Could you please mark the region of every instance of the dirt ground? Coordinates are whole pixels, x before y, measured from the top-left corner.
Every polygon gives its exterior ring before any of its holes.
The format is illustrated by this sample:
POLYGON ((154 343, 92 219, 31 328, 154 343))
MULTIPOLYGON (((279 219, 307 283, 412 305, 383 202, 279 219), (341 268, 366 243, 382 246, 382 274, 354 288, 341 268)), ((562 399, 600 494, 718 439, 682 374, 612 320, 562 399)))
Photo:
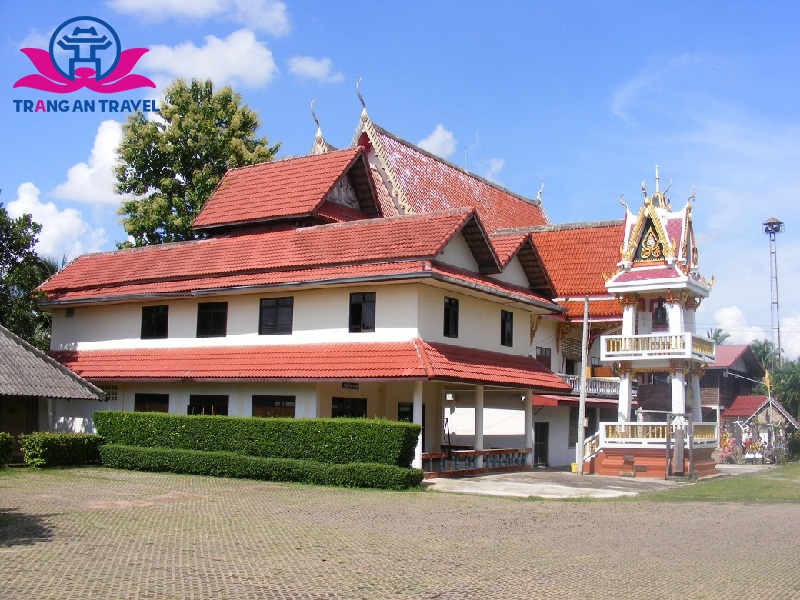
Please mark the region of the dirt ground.
POLYGON ((632 500, 535 501, 508 497, 443 493, 434 491, 392 492, 342 489, 176 475, 127 472, 99 468, 44 471, 17 470, 0 475, 0 598, 160 598, 447 598, 637 598, 800 598, 798 523, 800 504, 660 503, 632 500))

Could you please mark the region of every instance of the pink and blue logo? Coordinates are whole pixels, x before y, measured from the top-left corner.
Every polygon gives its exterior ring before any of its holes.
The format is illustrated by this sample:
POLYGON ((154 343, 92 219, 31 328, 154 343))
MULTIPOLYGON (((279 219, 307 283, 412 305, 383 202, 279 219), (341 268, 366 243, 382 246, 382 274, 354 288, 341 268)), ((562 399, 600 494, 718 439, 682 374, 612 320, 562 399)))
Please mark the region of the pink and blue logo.
POLYGON ((156 88, 155 83, 148 78, 131 72, 141 57, 147 52, 148 48, 130 48, 122 51, 118 35, 110 25, 98 18, 83 16, 67 20, 58 27, 51 37, 48 51, 37 48, 21 48, 22 52, 31 60, 38 73, 27 75, 15 82, 14 88, 25 87, 43 91, 64 94, 74 92, 85 88, 98 93, 106 94, 122 92, 145 87, 156 88))

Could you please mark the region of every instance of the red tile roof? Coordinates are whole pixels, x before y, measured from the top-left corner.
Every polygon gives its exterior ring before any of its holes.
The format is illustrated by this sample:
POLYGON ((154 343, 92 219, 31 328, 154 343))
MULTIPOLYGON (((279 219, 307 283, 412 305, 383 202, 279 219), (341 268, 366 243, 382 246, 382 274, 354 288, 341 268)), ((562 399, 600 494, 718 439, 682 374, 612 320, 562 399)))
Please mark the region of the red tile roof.
MULTIPOLYGON (((589 307, 589 316, 590 320, 621 320, 622 316, 622 308, 618 300, 614 299, 598 299, 590 298, 589 307)), ((573 320, 580 320, 583 318, 584 304, 582 301, 558 301, 557 304, 567 309, 567 316, 573 320)))
POLYGON ((673 279, 686 277, 674 267, 669 266, 655 267, 635 267, 630 270, 622 273, 613 278, 613 283, 635 282, 656 279, 673 279))
POLYGON ((501 265, 505 267, 517 252, 528 237, 527 233, 513 232, 515 233, 494 233, 490 237, 491 242, 494 247, 501 265))
POLYGON ((759 376, 763 376, 764 370, 749 345, 722 344, 715 347, 715 361, 707 365, 706 369, 724 369, 731 368, 741 358, 749 370, 756 372, 759 376))
POLYGON ((318 208, 337 181, 362 154, 361 148, 351 148, 328 153, 281 160, 232 169, 226 173, 195 220, 194 227, 201 228, 272 219, 280 217, 309 215, 318 208))
POLYGON ((105 350, 58 352, 52 354, 61 363, 87 379, 111 381, 135 380, 302 381, 331 380, 388 380, 399 379, 459 381, 517 387, 527 387, 553 392, 568 391, 571 387, 532 358, 458 347, 449 345, 412 340, 407 342, 355 343, 301 345, 105 350))
MULTIPOLYGON (((534 394, 532 397, 532 405, 539 407, 575 406, 579 404, 579 398, 574 396, 560 396, 544 394, 534 394)), ((585 398, 586 406, 601 408, 618 408, 618 401, 609 399, 585 398)), ((633 404, 636 404, 634 400, 633 404)))
POLYGON ((731 406, 724 410, 720 417, 724 418, 749 417, 754 414, 759 407, 768 399, 764 396, 754 395, 748 396, 738 396, 731 405, 731 406))
POLYGON ((476 210, 487 231, 491 233, 502 228, 520 227, 547 224, 547 219, 542 209, 534 201, 515 194, 428 153, 395 136, 372 123, 366 130, 374 137, 370 141, 382 150, 387 166, 399 184, 414 212, 430 212, 468 206, 476 210))
POLYGON ((313 267, 426 258, 433 259, 444 246, 473 217, 469 209, 449 212, 357 221, 312 227, 149 246, 133 249, 85 255, 78 258, 42 285, 41 289, 49 295, 61 292, 146 282, 193 279, 313 267))
POLYGON ((623 223, 619 221, 612 221, 605 223, 582 223, 556 226, 531 230, 531 237, 545 268, 553 283, 558 297, 564 298, 589 295, 607 295, 603 274, 610 275, 616 271, 616 265, 620 259, 620 247, 623 237, 623 223))

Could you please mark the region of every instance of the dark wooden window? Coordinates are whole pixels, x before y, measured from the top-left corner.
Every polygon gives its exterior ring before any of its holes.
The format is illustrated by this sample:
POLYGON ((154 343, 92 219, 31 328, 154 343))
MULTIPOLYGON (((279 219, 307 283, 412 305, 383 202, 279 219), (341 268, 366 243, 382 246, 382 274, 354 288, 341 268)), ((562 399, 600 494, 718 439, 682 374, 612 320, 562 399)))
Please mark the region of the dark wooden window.
POLYGON ((296 396, 265 395, 252 395, 252 417, 295 417, 296 396))
POLYGON ((190 395, 190 401, 187 410, 187 415, 228 415, 228 395, 190 395))
POLYGON ((445 297, 444 300, 444 327, 443 334, 445 337, 456 338, 458 337, 459 311, 459 301, 453 298, 445 297))
POLYGON ((168 337, 168 305, 158 305, 156 306, 148 306, 142 307, 141 330, 141 339, 162 339, 168 337))
POLYGON ((375 292, 364 292, 360 293, 350 293, 349 332, 370 332, 375 331, 375 312, 376 296, 375 292))
POLYGON ((536 360, 549 369, 551 369, 551 349, 546 347, 537 347, 535 356, 536 360))
POLYGON ((292 333, 293 323, 293 297, 283 297, 279 298, 269 298, 261 299, 260 304, 259 335, 283 335, 292 333))
POLYGON ((367 414, 367 402, 366 398, 354 398, 332 397, 332 417, 336 418, 340 417, 359 418, 365 418, 367 414))
POLYGON ((197 329, 197 337, 226 337, 227 317, 228 302, 209 302, 198 304, 197 329))
POLYGON ((413 403, 404 402, 400 402, 398 405, 398 421, 413 422, 413 403))
POLYGON ((169 394, 153 393, 137 393, 133 396, 135 401, 134 408, 134 412, 168 412, 169 404, 169 394))
POLYGON ((501 310, 501 345, 511 347, 513 346, 513 313, 509 311, 501 310))

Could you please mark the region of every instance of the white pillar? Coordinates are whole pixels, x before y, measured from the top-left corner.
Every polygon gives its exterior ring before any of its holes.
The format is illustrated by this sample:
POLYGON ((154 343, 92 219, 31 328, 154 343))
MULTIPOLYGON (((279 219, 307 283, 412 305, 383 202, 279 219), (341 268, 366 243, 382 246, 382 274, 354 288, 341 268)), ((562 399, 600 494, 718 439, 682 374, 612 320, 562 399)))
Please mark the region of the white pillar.
POLYGON ((700 390, 699 374, 695 373, 690 375, 690 379, 692 404, 692 423, 698 423, 702 421, 702 414, 700 390))
MULTIPOLYGON (((484 405, 484 385, 475 385, 475 425, 474 448, 476 450, 484 450, 484 445, 483 435, 484 417, 483 413, 484 405)), ((477 468, 483 468, 483 458, 479 457, 476 464, 477 468)))
POLYGON ((668 330, 670 334, 680 334, 685 332, 682 306, 678 300, 666 304, 668 319, 668 330))
POLYGON ((635 334, 636 328, 637 306, 631 303, 624 304, 621 336, 631 336, 635 334))
MULTIPOLYGON (((425 427, 422 421, 422 397, 423 381, 416 381, 414 385, 413 396, 413 405, 412 409, 413 417, 413 422, 420 425, 421 427, 425 427)), ((415 468, 422 468, 422 431, 419 432, 418 442, 416 446, 414 459, 412 465, 415 468)))
POLYGON ((677 371, 671 376, 672 394, 672 412, 679 413, 685 413, 686 411, 685 384, 684 375, 681 371, 677 371))
POLYGON ((619 392, 618 413, 618 422, 623 423, 631 421, 632 392, 632 387, 631 372, 620 373, 619 392))
POLYGON ((524 414, 525 428, 524 447, 531 449, 527 454, 527 463, 531 468, 533 464, 533 426, 532 393, 532 389, 526 389, 524 396, 524 414))

